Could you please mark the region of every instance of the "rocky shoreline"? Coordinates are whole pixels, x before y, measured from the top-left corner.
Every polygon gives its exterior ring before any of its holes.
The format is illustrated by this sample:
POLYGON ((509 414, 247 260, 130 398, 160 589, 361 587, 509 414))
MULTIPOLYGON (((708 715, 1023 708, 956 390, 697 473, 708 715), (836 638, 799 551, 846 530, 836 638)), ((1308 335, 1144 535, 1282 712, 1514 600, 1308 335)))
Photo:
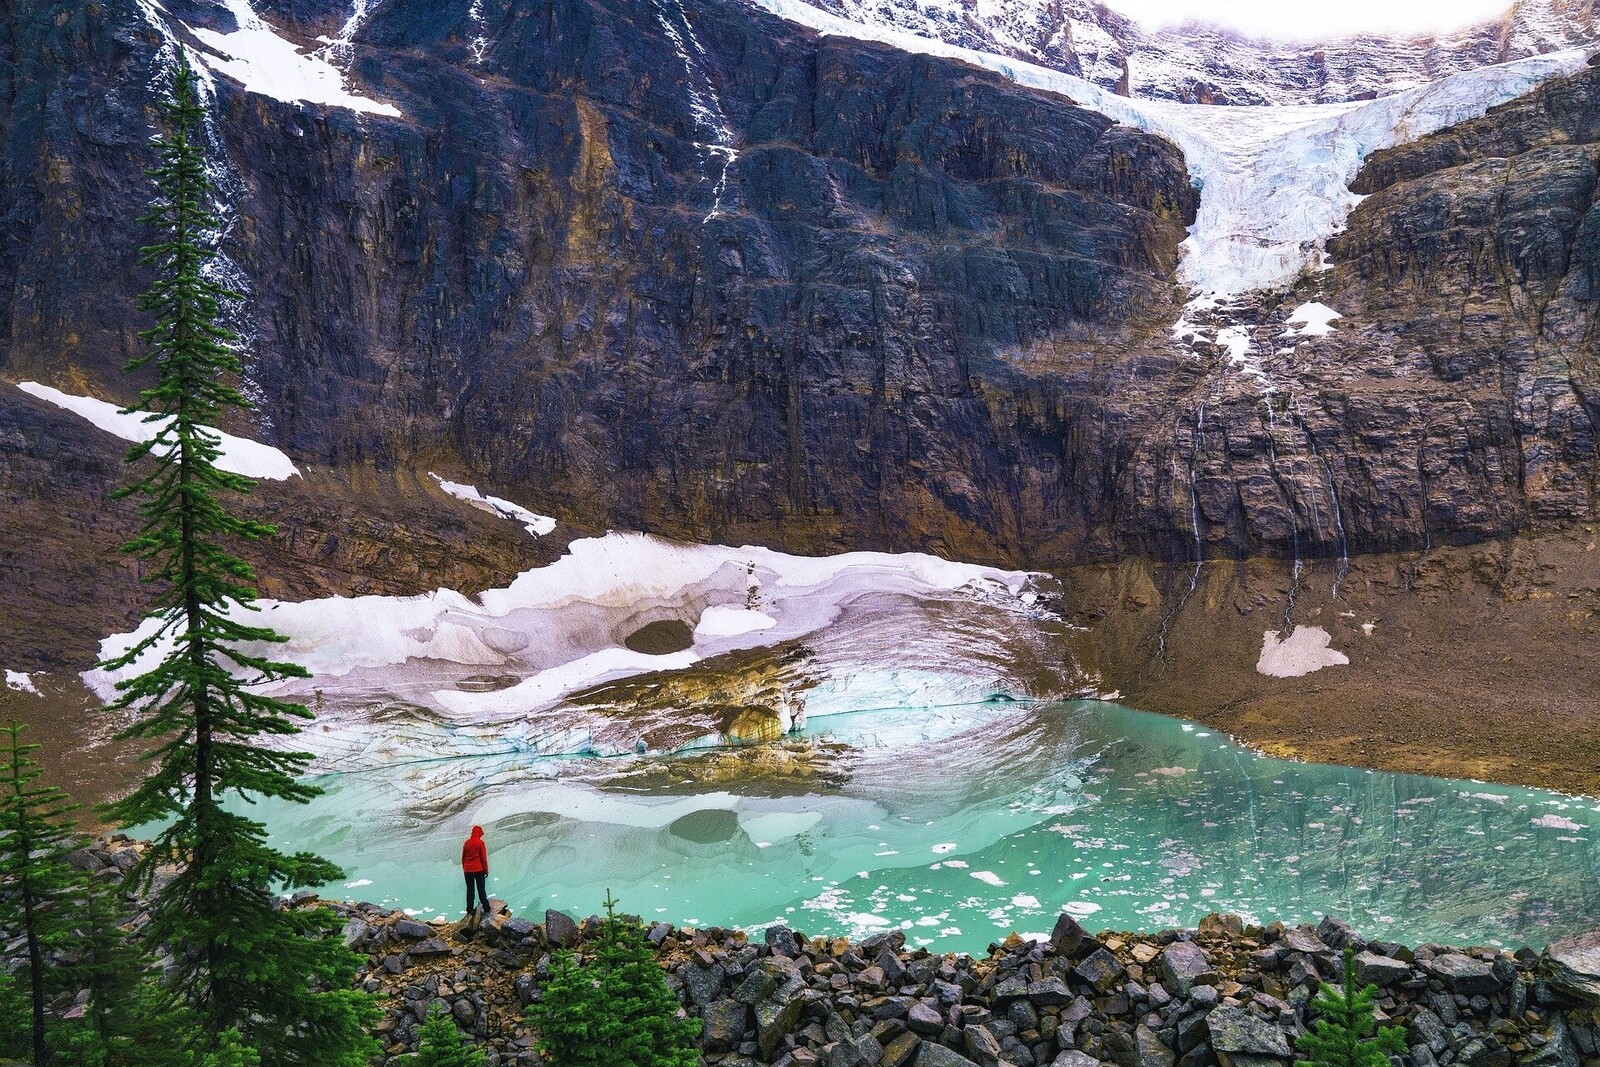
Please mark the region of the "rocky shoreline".
MULTIPOLYGON (((898 929, 856 943, 773 926, 754 936, 738 930, 650 925, 647 934, 687 1015, 701 1020, 703 1060, 719 1067, 1090 1067, 1286 1067, 1319 981, 1340 975, 1344 947, 1354 948, 1358 979, 1379 985, 1379 1021, 1405 1027, 1408 1050, 1399 1067, 1600 1067, 1600 932, 1555 942, 1543 952, 1371 941, 1334 917, 1295 927, 1253 925, 1234 915, 1209 915, 1196 930, 1092 934, 1064 913, 1045 943, 1011 935, 980 958, 910 948, 898 929)), ((438 1004, 486 1052, 488 1067, 540 1067, 523 1009, 537 1000, 554 950, 582 947, 600 920, 547 912, 540 923, 514 914, 499 900, 481 922, 424 921, 372 903, 333 902, 300 892, 286 907, 327 906, 345 920, 343 939, 366 958, 357 982, 379 998, 386 1015, 378 1026, 386 1066, 406 1063, 422 1020, 438 1004)), ((104 878, 115 878, 138 857, 138 843, 115 835, 78 854, 104 878)))
MULTIPOLYGON (((1097 1067, 1276 1067, 1289 1061, 1318 980, 1338 975, 1344 945, 1354 946, 1359 978, 1381 986, 1380 1018, 1407 1027, 1409 1067, 1594 1067, 1600 1040, 1600 969, 1585 962, 1587 945, 1556 945, 1552 955, 1370 942, 1334 918, 1294 928, 1249 926, 1236 916, 1214 915, 1197 930, 1092 935, 1064 914, 1046 944, 1011 936, 982 959, 909 949, 900 930, 855 943, 839 938, 809 938, 786 927, 770 927, 757 939, 730 929, 679 930, 659 923, 648 930, 687 1013, 700 1019, 705 1062, 731 1067, 773 1064, 792 1067, 1097 1067)), ((345 939, 369 955, 364 987, 383 995, 388 1017, 380 1026, 392 1064, 413 1047, 418 1022, 438 1002, 489 1052, 490 1065, 538 1065, 520 1009, 537 999, 553 948, 578 946, 596 919, 578 923, 553 911, 539 924, 497 910, 477 930, 446 922, 424 923, 372 905, 333 905, 348 917, 345 939)))

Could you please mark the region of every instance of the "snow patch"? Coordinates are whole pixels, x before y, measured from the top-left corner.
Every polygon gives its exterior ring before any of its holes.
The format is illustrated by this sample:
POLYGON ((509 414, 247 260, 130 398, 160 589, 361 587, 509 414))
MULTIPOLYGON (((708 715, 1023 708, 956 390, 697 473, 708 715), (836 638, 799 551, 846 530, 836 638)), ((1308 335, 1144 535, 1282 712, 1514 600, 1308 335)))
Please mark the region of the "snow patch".
POLYGON ((1264 631, 1263 647, 1256 666, 1258 673, 1271 677, 1283 678, 1298 677, 1335 665, 1346 665, 1350 662, 1347 656, 1331 647, 1331 635, 1321 627, 1297 625, 1289 637, 1280 639, 1278 632, 1264 631))
POLYGON ((37 696, 42 695, 36 687, 28 673, 15 671, 8 669, 4 671, 6 688, 13 690, 32 694, 37 696))
POLYGON ((1331 322, 1344 316, 1319 302, 1310 302, 1297 307, 1287 320, 1290 327, 1297 327, 1287 332, 1284 336, 1317 337, 1326 336, 1333 333, 1331 322))
POLYGON ((551 533, 557 524, 554 518, 537 514, 528 509, 502 498, 482 495, 474 486, 448 481, 430 471, 430 475, 445 493, 473 505, 479 509, 522 524, 528 533, 537 538, 551 533))
POLYGON ((742 608, 715 605, 704 609, 693 633, 697 639, 740 636, 769 629, 777 625, 777 621, 766 613, 742 608))
MULTIPOLYGON (((126 412, 114 404, 91 397, 73 395, 30 381, 17 384, 21 390, 82 417, 100 429, 126 441, 140 443, 154 439, 164 424, 146 421, 148 413, 136 410, 126 412)), ((262 443, 211 430, 220 441, 220 453, 215 465, 225 471, 260 480, 281 480, 300 475, 300 471, 281 450, 262 443)))
MULTIPOLYGON (((400 117, 401 113, 396 107, 347 91, 343 72, 317 54, 305 54, 258 16, 248 0, 220 0, 236 21, 237 30, 226 34, 204 28, 190 28, 207 50, 200 53, 202 60, 212 70, 233 79, 250 92, 287 102, 340 107, 363 113, 400 117)), ((351 33, 365 15, 368 3, 358 1, 355 13, 345 27, 351 33)), ((330 49, 341 43, 348 47, 348 41, 342 33, 340 41, 330 43, 330 49)))

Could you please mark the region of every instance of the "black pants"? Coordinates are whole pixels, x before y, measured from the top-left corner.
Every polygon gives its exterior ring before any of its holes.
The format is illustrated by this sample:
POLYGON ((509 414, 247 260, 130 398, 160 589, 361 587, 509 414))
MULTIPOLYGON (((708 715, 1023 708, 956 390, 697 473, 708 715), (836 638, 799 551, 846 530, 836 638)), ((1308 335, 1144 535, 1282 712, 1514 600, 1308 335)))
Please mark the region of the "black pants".
POLYGON ((486 872, 464 872, 467 898, 466 910, 470 912, 474 906, 474 890, 485 911, 490 907, 486 891, 486 872))

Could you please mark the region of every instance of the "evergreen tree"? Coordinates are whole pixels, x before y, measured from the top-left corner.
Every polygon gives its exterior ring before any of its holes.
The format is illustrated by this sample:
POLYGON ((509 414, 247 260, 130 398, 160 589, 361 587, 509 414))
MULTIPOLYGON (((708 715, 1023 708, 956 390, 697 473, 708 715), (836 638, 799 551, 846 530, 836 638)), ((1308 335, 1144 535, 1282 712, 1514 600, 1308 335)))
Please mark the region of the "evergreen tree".
POLYGON ((25 727, 13 719, 2 733, 5 763, 0 818, 0 890, 3 894, 3 923, 10 934, 23 939, 31 1017, 31 1058, 36 1067, 44 1067, 49 1055, 46 1045, 46 998, 59 984, 59 976, 46 974, 47 958, 63 950, 71 937, 73 892, 79 880, 66 858, 80 843, 67 816, 73 809, 64 790, 37 784, 41 771, 30 755, 40 746, 20 741, 25 727))
POLYGON ((120 683, 112 708, 136 715, 120 736, 152 744, 153 770, 133 792, 110 809, 123 824, 164 826, 129 878, 132 889, 149 892, 158 866, 176 863, 179 873, 154 895, 146 938, 173 956, 166 990, 195 1014, 198 1054, 221 1053, 224 1033, 233 1028, 267 1067, 362 1065, 377 1046, 361 1029, 376 1013, 369 998, 351 991, 356 957, 336 939, 330 912, 280 908, 274 888, 319 884, 339 877, 336 866, 309 853, 285 854, 269 847, 262 825, 222 806, 227 795, 307 801, 317 791, 297 780, 311 757, 257 746, 261 735, 291 735, 309 714, 303 707, 265 697, 254 686, 305 673, 300 667, 271 661, 261 649, 284 639, 269 628, 244 622, 256 594, 252 569, 224 547, 223 541, 268 538, 273 527, 229 513, 218 497, 249 492, 251 480, 219 469, 218 416, 249 404, 229 382, 240 372, 232 334, 219 323, 219 302, 232 296, 204 273, 218 229, 206 206, 210 192, 200 140, 204 114, 196 93, 196 77, 180 50, 154 177, 157 193, 145 222, 158 233, 141 258, 157 275, 140 304, 158 323, 140 335, 147 348, 127 369, 154 368, 156 382, 140 394, 156 435, 128 452, 145 476, 121 493, 140 495, 141 531, 124 549, 146 565, 143 579, 163 587, 149 615, 157 624, 124 654, 101 665, 109 671, 159 661, 120 683))
POLYGON ((203 1057, 200 1067, 260 1067, 261 1059, 256 1050, 248 1046, 240 1036, 238 1031, 230 1028, 220 1035, 215 1049, 209 1052, 203 1057))
POLYGON ((1390 1054, 1403 1054, 1406 1050, 1403 1028, 1396 1026, 1379 1027, 1375 1036, 1368 1037, 1376 1025, 1374 999, 1379 989, 1371 983, 1357 989, 1355 982, 1354 950, 1346 947, 1343 958, 1343 975, 1341 985, 1323 982, 1311 1006, 1320 1015, 1311 1031, 1297 1040, 1297 1049, 1307 1056, 1311 1067, 1388 1067, 1390 1054))
POLYGON ((0 1060, 32 1057, 31 1017, 30 998, 23 990, 15 975, 0 968, 0 1060))
POLYGON ((581 966, 571 951, 557 953, 539 1002, 528 1009, 528 1018, 540 1031, 539 1051, 558 1067, 695 1067, 700 1061, 694 1043, 700 1027, 694 1020, 679 1017, 679 1006, 636 918, 616 914, 616 903, 607 891, 606 916, 598 932, 598 943, 588 966, 581 966))
POLYGON ((421 1027, 418 1051, 411 1060, 413 1067, 484 1067, 486 1057, 483 1051, 466 1043, 448 1012, 437 1004, 421 1027))
POLYGON ((66 984, 89 993, 84 1025, 93 1038, 79 1042, 85 1047, 94 1047, 106 1062, 115 1062, 130 1044, 143 961, 119 925, 125 915, 119 887, 85 872, 79 882, 74 935, 77 957, 65 970, 66 984))

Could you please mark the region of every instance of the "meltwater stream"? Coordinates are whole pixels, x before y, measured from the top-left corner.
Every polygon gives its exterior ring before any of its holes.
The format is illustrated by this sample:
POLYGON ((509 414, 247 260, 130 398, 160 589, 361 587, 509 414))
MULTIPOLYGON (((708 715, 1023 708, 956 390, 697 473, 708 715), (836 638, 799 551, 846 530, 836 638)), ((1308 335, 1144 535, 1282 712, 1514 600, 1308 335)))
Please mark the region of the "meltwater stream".
POLYGON ((861 934, 896 927, 914 943, 975 952, 1009 932, 1045 932, 1064 908, 1093 929, 1147 929, 1191 925, 1209 911, 1235 911, 1263 922, 1340 915, 1371 935, 1409 941, 1535 945, 1600 923, 1600 806, 1542 791, 1282 761, 1256 755, 1204 727, 1103 702, 989 703, 938 709, 864 711, 814 720, 806 744, 643 759, 457 758, 318 778, 326 793, 308 806, 269 804, 252 808, 280 847, 312 849, 344 865, 348 881, 326 888, 326 895, 380 901, 425 915, 460 915, 459 843, 474 823, 485 825, 491 852, 491 892, 532 918, 548 907, 589 915, 610 888, 629 911, 675 924, 756 927, 780 921, 811 934, 861 934))

